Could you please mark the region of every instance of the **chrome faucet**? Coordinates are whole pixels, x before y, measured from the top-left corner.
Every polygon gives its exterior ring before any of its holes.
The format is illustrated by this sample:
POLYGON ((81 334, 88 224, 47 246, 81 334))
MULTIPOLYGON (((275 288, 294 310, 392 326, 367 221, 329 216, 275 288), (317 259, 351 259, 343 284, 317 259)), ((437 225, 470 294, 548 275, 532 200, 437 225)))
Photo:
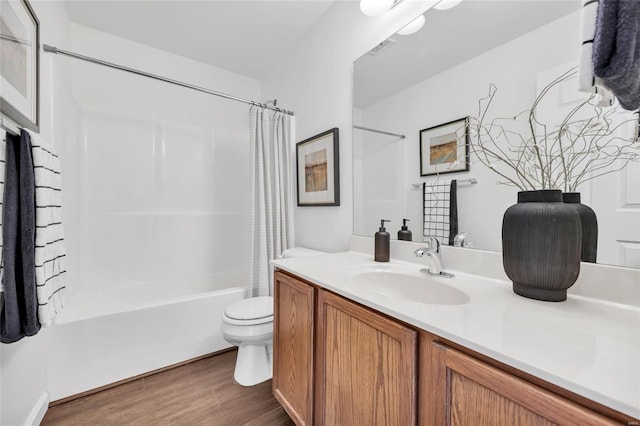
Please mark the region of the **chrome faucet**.
POLYGON ((455 275, 448 273, 443 270, 442 263, 440 257, 440 244, 437 238, 433 237, 429 237, 426 242, 427 246, 418 249, 414 251, 415 256, 419 257, 423 257, 426 255, 430 260, 430 265, 426 272, 430 275, 445 277, 450 278, 455 275))

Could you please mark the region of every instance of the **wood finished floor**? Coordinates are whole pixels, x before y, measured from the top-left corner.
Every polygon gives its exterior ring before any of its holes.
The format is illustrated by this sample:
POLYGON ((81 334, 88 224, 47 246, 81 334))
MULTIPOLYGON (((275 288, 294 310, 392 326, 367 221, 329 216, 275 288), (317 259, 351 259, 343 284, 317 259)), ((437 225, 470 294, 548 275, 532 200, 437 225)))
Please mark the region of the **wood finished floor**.
POLYGON ((50 408, 41 425, 163 425, 278 426, 293 425, 293 423, 271 393, 271 380, 252 387, 239 386, 233 379, 233 372, 237 351, 232 351, 185 365, 50 408))

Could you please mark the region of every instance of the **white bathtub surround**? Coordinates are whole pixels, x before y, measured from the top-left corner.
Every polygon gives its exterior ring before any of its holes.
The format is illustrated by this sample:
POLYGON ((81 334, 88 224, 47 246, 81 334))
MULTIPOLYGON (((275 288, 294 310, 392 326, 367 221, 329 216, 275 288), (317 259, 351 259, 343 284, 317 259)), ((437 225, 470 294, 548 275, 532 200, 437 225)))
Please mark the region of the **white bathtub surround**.
MULTIPOLYGON (((160 368, 230 347, 220 332, 222 321, 221 313, 228 305, 246 298, 246 290, 240 287, 209 292, 189 294, 139 303, 135 305, 128 305, 124 296, 120 311, 116 310, 115 300, 116 292, 109 298, 109 310, 102 312, 95 310, 86 318, 81 308, 84 304, 89 306, 102 296, 98 290, 92 295, 86 295, 93 300, 82 301, 70 298, 68 306, 57 319, 55 326, 47 329, 47 380, 50 396, 53 401, 109 384, 160 368)), ((158 286, 153 284, 146 287, 147 294, 158 286)), ((176 283, 172 287, 185 287, 190 283, 176 283)))
POLYGON ((253 194, 252 213, 252 240, 250 286, 250 293, 254 296, 265 296, 273 294, 273 270, 268 262, 281 256, 282 251, 293 246, 293 204, 291 170, 292 128, 293 123, 291 117, 283 113, 276 113, 253 106, 250 111, 251 128, 250 139, 251 161, 251 194, 253 194))
POLYGON ((64 307, 64 296, 66 288, 66 255, 62 217, 62 180, 59 159, 54 145, 40 135, 30 131, 35 183, 35 203, 36 207, 35 218, 36 227, 35 232, 35 273, 38 304, 38 319, 42 327, 50 326, 55 317, 64 307))
POLYGON ((638 303, 638 270, 593 266, 594 278, 583 277, 585 270, 564 303, 538 302, 515 295, 508 280, 500 279, 500 254, 466 249, 443 247, 443 261, 445 269, 457 275, 452 279, 437 278, 436 281, 468 296, 468 302, 448 305, 423 303, 382 294, 364 283, 353 281, 354 271, 358 268, 401 268, 416 276, 426 276, 419 271, 426 266, 413 256, 413 250, 421 243, 393 242, 391 247, 392 261, 382 265, 373 261, 373 239, 365 237, 353 237, 352 251, 305 258, 283 259, 274 262, 277 267, 293 273, 313 283, 424 330, 435 334, 621 412, 636 417, 640 416, 640 363, 640 335, 637 328, 640 323, 640 305, 621 304, 623 300, 638 303), (616 294, 616 301, 595 299, 592 288, 596 283, 616 294), (634 288, 627 282, 635 282, 634 288))
MULTIPOLYGON (((221 334, 222 313, 228 305, 245 298, 249 277, 249 256, 237 255, 246 252, 250 238, 249 122, 246 105, 84 62, 44 54, 43 62, 67 67, 53 81, 73 75, 69 92, 77 106, 72 136, 55 138, 64 172, 64 213, 70 283, 63 311, 46 333, 46 380, 52 401, 209 353, 230 347, 221 334)), ((70 41, 50 41, 61 48, 206 87, 211 87, 248 99, 260 98, 260 81, 75 24, 70 24, 70 41)))
MULTIPOLYGON (((86 62, 48 54, 42 57, 58 66, 69 63, 73 96, 78 105, 75 136, 58 147, 65 180, 63 208, 71 293, 107 293, 110 298, 117 286, 124 297, 138 297, 138 286, 155 285, 161 293, 165 287, 176 286, 176 294, 186 294, 193 285, 208 291, 247 286, 249 274, 249 256, 237 255, 246 251, 250 240, 249 118, 247 105, 86 62)), ((71 43, 59 43, 58 47, 133 68, 233 94, 242 98, 255 99, 260 97, 260 81, 76 24, 71 24, 71 43)), ((155 289, 147 294, 154 297, 155 289)))

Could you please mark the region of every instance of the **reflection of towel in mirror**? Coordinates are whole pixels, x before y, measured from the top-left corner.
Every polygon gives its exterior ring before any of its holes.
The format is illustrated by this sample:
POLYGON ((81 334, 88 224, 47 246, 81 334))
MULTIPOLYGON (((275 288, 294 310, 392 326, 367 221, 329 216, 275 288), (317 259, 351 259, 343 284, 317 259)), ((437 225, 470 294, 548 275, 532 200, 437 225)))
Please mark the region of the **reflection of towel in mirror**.
POLYGON ((35 266, 35 194, 34 175, 29 134, 23 130, 21 136, 7 136, 5 165, 6 169, 3 208, 3 241, 4 261, 3 282, 4 286, 2 307, 0 311, 0 341, 7 343, 15 342, 24 337, 36 334, 40 328, 37 316, 38 304, 36 293, 35 266))
POLYGON ((635 110, 640 108, 640 1, 634 0, 599 0, 593 48, 593 63, 595 75, 601 78, 617 97, 622 107, 628 110, 635 110))
POLYGON ((578 71, 578 91, 597 94, 597 104, 602 107, 613 105, 614 99, 612 92, 607 88, 605 83, 600 78, 596 78, 594 74, 592 57, 593 41, 595 32, 598 7, 598 0, 583 0, 581 16, 581 38, 580 61, 578 71))
POLYGON ((423 185, 423 216, 424 220, 423 227, 423 236, 428 237, 436 237, 443 245, 453 245, 453 240, 458 232, 457 201, 457 180, 439 180, 434 182, 425 182, 423 185))
POLYGON ((63 297, 65 289, 66 269, 66 259, 62 218, 62 206, 60 163, 53 145, 36 134, 32 134, 32 150, 35 179, 36 226, 35 239, 35 275, 37 287, 38 307, 38 318, 42 326, 49 326, 56 315, 63 307, 63 297))

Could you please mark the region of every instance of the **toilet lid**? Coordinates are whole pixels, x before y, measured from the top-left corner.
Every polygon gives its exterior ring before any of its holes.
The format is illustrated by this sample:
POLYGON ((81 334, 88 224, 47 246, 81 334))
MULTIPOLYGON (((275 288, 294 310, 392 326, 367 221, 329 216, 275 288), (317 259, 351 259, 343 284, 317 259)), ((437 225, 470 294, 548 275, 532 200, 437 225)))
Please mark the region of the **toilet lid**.
POLYGON ((274 302, 273 297, 254 297, 239 301, 227 307, 224 313, 229 318, 239 320, 253 320, 265 318, 273 316, 273 308, 274 302))

